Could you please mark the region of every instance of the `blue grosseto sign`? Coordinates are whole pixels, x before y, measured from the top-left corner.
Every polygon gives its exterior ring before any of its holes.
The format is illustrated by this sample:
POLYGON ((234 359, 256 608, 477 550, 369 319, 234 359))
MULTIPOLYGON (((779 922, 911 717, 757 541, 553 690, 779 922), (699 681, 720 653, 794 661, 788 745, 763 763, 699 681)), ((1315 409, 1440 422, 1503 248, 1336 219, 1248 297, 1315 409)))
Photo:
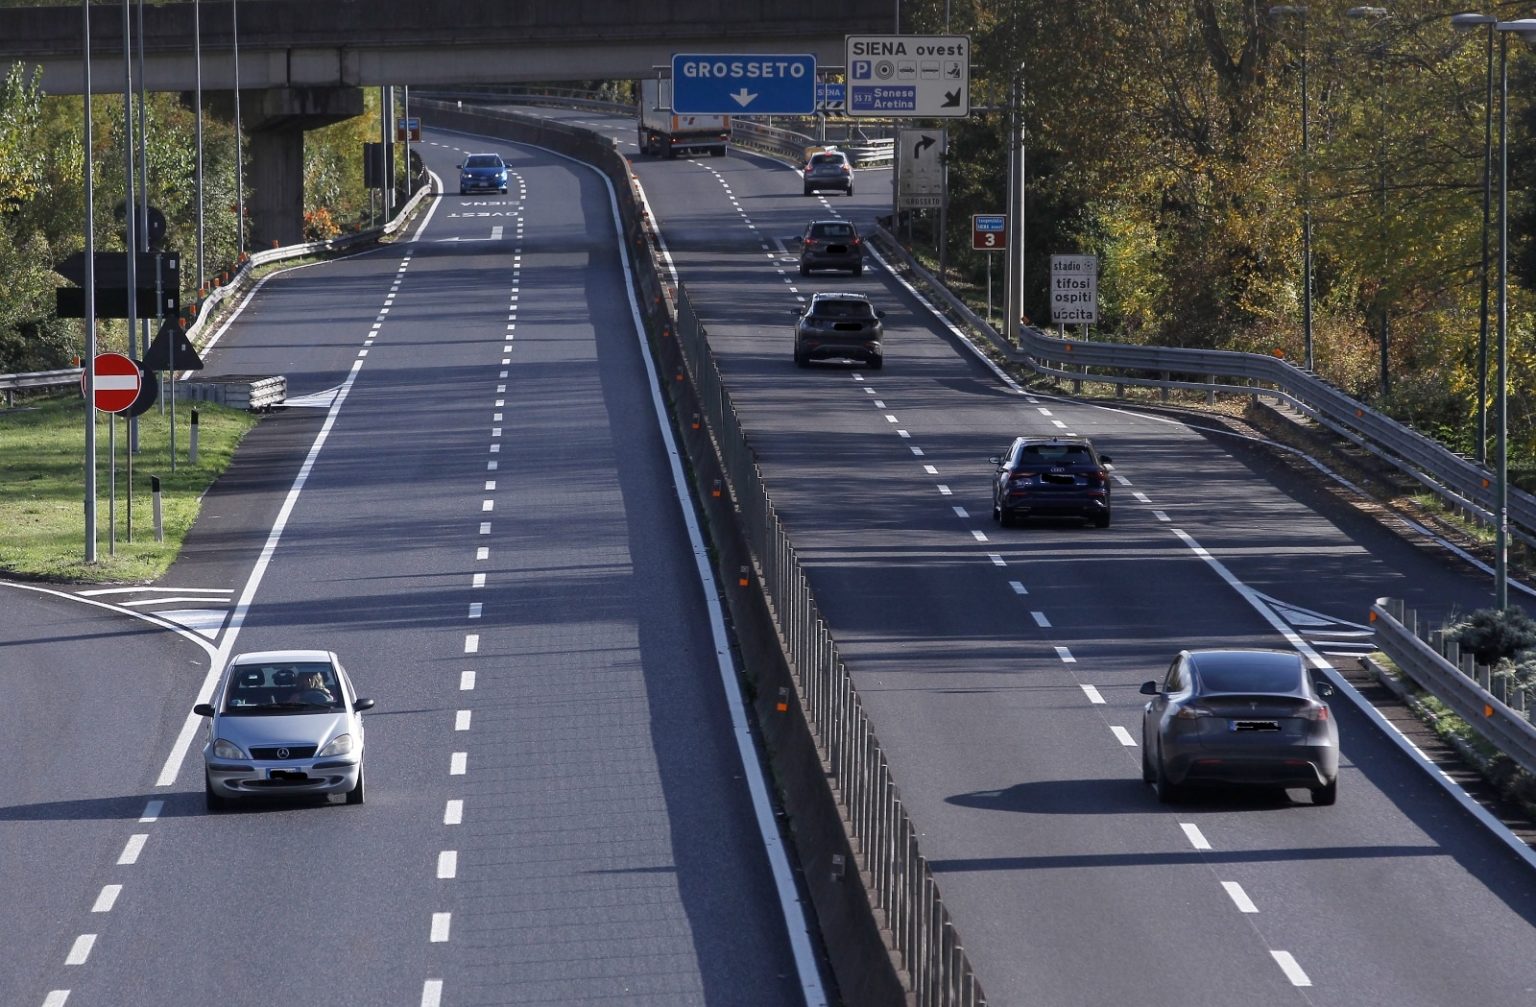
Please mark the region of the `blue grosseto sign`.
POLYGON ((809 114, 816 109, 816 64, 814 54, 760 54, 674 54, 672 62, 672 109, 679 114, 738 114, 742 115, 809 114))

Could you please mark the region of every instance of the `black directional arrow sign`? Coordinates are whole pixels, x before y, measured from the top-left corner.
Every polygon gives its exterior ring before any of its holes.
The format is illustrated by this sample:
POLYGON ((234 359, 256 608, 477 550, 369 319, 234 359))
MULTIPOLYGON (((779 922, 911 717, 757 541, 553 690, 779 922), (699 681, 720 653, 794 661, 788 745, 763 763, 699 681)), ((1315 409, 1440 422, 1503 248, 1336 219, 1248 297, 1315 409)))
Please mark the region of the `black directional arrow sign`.
POLYGON ((921 157, 924 151, 933 146, 937 142, 934 136, 925 134, 914 144, 913 155, 914 159, 921 157))
POLYGON ((964 92, 964 88, 957 88, 954 92, 946 91, 944 94, 944 100, 941 106, 943 108, 957 108, 961 107, 961 99, 964 92))

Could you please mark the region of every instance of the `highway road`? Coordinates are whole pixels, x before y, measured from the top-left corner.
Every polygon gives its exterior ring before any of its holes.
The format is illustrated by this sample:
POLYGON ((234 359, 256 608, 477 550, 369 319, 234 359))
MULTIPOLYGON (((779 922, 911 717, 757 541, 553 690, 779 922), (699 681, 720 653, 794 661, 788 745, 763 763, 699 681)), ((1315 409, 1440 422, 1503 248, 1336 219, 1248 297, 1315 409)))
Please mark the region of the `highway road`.
POLYGON ((498 149, 513 167, 508 194, 441 198, 407 241, 269 278, 207 355, 213 373, 286 373, 295 406, 259 425, 232 473, 213 488, 185 555, 160 584, 113 592, 4 590, 0 629, 12 702, 0 705, 5 744, 0 917, 7 949, 0 1003, 52 1007, 282 1003, 354 1005, 819 1003, 821 987, 789 869, 767 847, 777 836, 748 737, 733 729, 734 681, 711 589, 702 585, 691 511, 680 506, 625 283, 608 187, 599 174, 546 153, 440 134, 420 150, 451 187, 464 150, 498 149), (367 804, 259 805, 215 816, 202 807, 201 721, 189 715, 229 653, 283 647, 333 648, 376 708, 367 715, 367 804))
MULTIPOLYGON (((1141 681, 1159 677, 1180 647, 1297 646, 1316 661, 1349 662, 1368 643, 1367 608, 1377 596, 1395 596, 1431 613, 1487 606, 1489 579, 1436 549, 1389 532, 1264 449, 1189 420, 1024 392, 999 381, 884 271, 802 279, 784 250, 810 217, 845 216, 867 226, 889 206, 888 172, 861 172, 857 197, 804 197, 792 168, 736 153, 726 160, 636 161, 636 169, 677 271, 699 311, 774 498, 857 684, 971 960, 993 1005, 1286 1004, 1374 1005, 1517 1004, 1536 1001, 1536 885, 1531 865, 1485 829, 1342 694, 1333 703, 1344 741, 1339 805, 1313 808, 1303 793, 1257 798, 1218 791, 1166 808, 1139 782, 1141 681), (989 458, 1018 434, 1086 434, 1115 459, 1115 525, 1102 531, 1063 522, 1002 530, 990 521, 989 458), (799 372, 791 364, 789 310, 817 289, 866 291, 888 311, 885 371, 826 365, 799 372)), ((544 112, 631 142, 631 123, 586 112, 544 112)))

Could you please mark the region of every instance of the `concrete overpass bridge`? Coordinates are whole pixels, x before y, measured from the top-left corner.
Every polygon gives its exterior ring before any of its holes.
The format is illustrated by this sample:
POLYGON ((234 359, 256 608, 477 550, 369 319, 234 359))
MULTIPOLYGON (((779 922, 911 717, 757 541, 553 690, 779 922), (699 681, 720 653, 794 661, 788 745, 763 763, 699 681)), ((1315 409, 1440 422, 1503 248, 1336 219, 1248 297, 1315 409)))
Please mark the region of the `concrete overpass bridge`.
MULTIPOLYGON (((468 0, 460 5, 426 4, 416 0, 219 0, 144 7, 144 85, 151 91, 192 92, 198 81, 193 37, 201 36, 201 82, 206 93, 234 89, 237 21, 242 122, 251 136, 253 236, 258 244, 298 241, 302 233, 303 132, 362 113, 361 87, 395 85, 444 86, 638 78, 669 62, 673 52, 810 52, 823 64, 841 64, 844 34, 889 33, 896 19, 893 0, 468 0)), ((21 62, 29 74, 38 69, 45 94, 80 94, 84 88, 83 26, 80 6, 0 8, 0 68, 21 62)), ((123 84, 123 15, 120 3, 90 6, 92 91, 120 94, 123 84)))

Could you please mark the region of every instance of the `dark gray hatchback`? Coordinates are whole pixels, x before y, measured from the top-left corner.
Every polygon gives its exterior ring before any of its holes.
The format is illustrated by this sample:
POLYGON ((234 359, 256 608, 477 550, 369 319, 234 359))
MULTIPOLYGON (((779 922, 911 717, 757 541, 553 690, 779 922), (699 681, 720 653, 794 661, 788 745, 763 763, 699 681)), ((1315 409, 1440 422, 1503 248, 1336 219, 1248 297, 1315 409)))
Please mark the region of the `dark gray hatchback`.
POLYGON ((1334 691, 1326 681, 1316 685, 1300 655, 1292 651, 1250 650, 1196 650, 1177 654, 1161 683, 1148 680, 1139 691, 1152 698, 1145 704, 1142 734, 1142 775, 1164 803, 1178 799, 1189 783, 1208 782, 1307 788, 1315 804, 1335 804, 1339 766, 1338 729, 1323 698, 1334 691))
POLYGON ((800 275, 808 275, 814 269, 830 269, 849 270, 854 277, 862 274, 864 253, 862 240, 855 225, 847 220, 820 220, 810 222, 799 240, 801 248, 799 268, 800 275))
POLYGON ((799 367, 808 367, 812 360, 843 359, 862 361, 874 370, 883 367, 883 312, 875 310, 866 296, 858 293, 825 292, 815 294, 803 313, 798 309, 790 309, 798 318, 795 330, 794 360, 799 367))

